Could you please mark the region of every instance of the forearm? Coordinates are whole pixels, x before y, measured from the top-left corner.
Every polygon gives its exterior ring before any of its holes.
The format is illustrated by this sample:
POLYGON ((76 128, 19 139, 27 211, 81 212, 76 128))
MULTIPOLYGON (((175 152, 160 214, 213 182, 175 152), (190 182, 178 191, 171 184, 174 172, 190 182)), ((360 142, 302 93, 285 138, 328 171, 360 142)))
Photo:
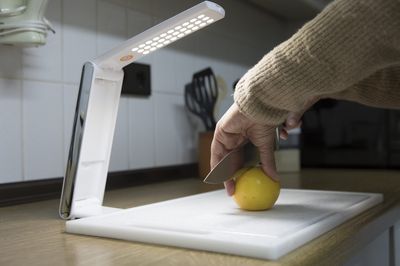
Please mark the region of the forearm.
POLYGON ((400 2, 396 0, 338 0, 333 3, 314 19, 308 23, 287 41, 279 45, 244 75, 237 85, 235 92, 235 101, 242 113, 256 121, 276 125, 284 121, 288 113, 298 111, 309 98, 332 94, 339 94, 382 69, 400 63, 400 2))
POLYGON ((345 90, 329 96, 329 98, 339 99, 353 101, 370 106, 394 109, 400 109, 400 65, 395 67, 391 67, 380 70, 364 80, 345 90))

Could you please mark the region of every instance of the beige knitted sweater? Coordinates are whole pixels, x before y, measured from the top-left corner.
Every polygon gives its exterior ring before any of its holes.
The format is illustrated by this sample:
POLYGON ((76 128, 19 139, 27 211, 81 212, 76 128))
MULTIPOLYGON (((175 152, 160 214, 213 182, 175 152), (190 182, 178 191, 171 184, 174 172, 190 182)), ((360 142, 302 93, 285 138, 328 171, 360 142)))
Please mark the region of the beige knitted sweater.
POLYGON ((315 18, 304 26, 294 35, 267 54, 241 78, 236 87, 234 98, 241 112, 255 121, 272 125, 277 125, 283 122, 290 111, 299 111, 308 99, 315 97, 340 99, 349 100, 372 106, 391 108, 400 108, 400 0, 337 0, 332 3, 315 18))

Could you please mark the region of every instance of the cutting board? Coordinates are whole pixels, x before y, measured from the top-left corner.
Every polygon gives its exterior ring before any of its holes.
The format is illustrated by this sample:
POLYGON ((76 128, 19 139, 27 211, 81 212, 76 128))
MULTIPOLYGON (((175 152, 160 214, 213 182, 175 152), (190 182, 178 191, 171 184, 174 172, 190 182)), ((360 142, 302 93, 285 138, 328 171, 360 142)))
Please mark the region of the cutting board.
POLYGON ((224 190, 214 191, 143 206, 126 209, 109 214, 67 221, 66 226, 66 232, 105 237, 134 241, 174 246, 240 255, 266 259, 277 259, 291 251, 335 227, 354 216, 381 202, 383 198, 381 194, 306 190, 282 189, 278 201, 272 210, 258 212, 244 211, 238 208, 232 199, 226 195, 224 190))

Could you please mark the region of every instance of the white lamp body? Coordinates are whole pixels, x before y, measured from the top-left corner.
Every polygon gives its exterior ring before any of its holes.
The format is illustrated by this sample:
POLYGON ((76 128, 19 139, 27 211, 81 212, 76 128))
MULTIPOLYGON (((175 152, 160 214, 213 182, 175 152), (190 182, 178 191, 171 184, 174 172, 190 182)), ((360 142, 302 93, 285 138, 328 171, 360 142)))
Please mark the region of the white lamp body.
POLYGON ((163 22, 128 40, 90 62, 85 63, 83 68, 77 104, 75 114, 74 123, 60 206, 60 216, 65 219, 86 217, 102 214, 118 210, 102 206, 116 121, 123 78, 123 67, 153 51, 171 43, 208 25, 224 17, 224 11, 222 7, 209 1, 205 1, 163 22))

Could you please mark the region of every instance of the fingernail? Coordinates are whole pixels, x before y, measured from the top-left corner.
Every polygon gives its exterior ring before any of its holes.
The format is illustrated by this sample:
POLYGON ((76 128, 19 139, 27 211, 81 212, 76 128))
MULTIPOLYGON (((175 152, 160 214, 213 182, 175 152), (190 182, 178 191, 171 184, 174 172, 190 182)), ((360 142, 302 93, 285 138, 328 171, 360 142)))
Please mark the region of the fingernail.
POLYGON ((229 183, 225 183, 225 186, 228 196, 232 196, 234 193, 234 183, 233 185, 230 181, 229 183))
POLYGON ((289 119, 288 121, 288 125, 291 126, 295 126, 296 124, 297 123, 295 119, 289 119))
POLYGON ((273 181, 278 182, 280 181, 280 178, 278 174, 272 174, 274 175, 270 175, 270 177, 273 181))
POLYGON ((275 175, 277 176, 271 176, 271 179, 276 182, 280 182, 280 180, 279 176, 275 175))
POLYGON ((234 194, 234 188, 233 187, 229 187, 228 191, 228 195, 231 196, 234 194))

